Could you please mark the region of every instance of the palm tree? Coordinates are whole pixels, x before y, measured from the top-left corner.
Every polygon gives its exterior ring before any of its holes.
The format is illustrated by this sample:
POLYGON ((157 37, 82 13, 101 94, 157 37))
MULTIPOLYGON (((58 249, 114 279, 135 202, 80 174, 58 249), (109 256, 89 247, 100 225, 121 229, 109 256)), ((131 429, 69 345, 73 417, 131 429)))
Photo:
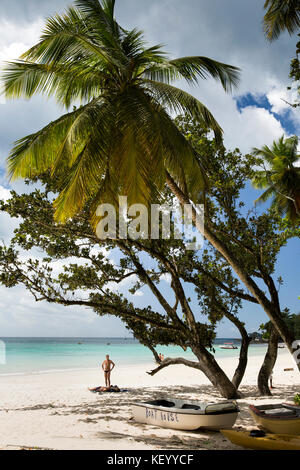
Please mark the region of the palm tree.
POLYGON ((282 32, 286 30, 291 34, 298 30, 300 26, 300 9, 299 0, 266 0, 264 5, 264 9, 267 10, 264 17, 264 30, 267 37, 270 41, 277 39, 282 32))
POLYGON ((199 101, 186 92, 172 85, 173 81, 184 78, 189 84, 195 84, 199 78, 211 76, 220 82, 227 92, 238 83, 238 68, 203 57, 187 57, 170 60, 159 46, 146 47, 142 33, 135 29, 127 32, 114 19, 115 0, 76 0, 75 7, 68 8, 65 13, 48 19, 39 42, 25 53, 18 61, 8 63, 3 74, 4 93, 7 98, 30 98, 37 93, 55 97, 57 102, 68 109, 72 105, 80 105, 39 131, 23 138, 16 143, 8 158, 9 175, 13 179, 20 177, 35 177, 49 170, 54 179, 60 177, 61 189, 55 203, 55 217, 57 221, 64 222, 82 209, 87 200, 91 201, 92 221, 96 223, 95 211, 101 202, 117 203, 118 194, 128 196, 128 203, 140 203, 149 204, 161 192, 169 174, 191 199, 198 199, 206 185, 205 173, 190 144, 178 130, 171 117, 172 113, 187 113, 203 126, 213 130, 217 140, 221 140, 222 130, 208 109, 199 101))
MULTIPOLYGON (((203 164, 188 142, 176 127, 171 117, 172 113, 186 113, 202 126, 213 130, 217 140, 221 140, 222 130, 208 109, 190 94, 172 85, 173 81, 184 78, 189 84, 196 84, 199 78, 214 77, 227 92, 238 83, 239 69, 205 57, 187 57, 170 60, 159 46, 146 47, 142 33, 135 29, 127 32, 114 19, 115 0, 76 0, 74 8, 67 9, 65 14, 48 19, 40 41, 16 61, 8 63, 3 75, 4 92, 7 98, 31 97, 37 93, 55 97, 60 104, 67 108, 80 103, 80 107, 69 112, 39 131, 19 140, 11 151, 8 160, 10 178, 35 178, 49 171, 55 181, 60 181, 59 195, 54 203, 56 221, 64 222, 80 211, 88 201, 91 206, 91 220, 94 227, 97 223, 96 210, 101 202, 117 203, 118 194, 128 196, 129 203, 140 202, 147 204, 157 198, 165 182, 182 204, 199 201, 207 184, 203 164)), ((281 317, 253 279, 227 246, 214 232, 208 220, 204 226, 200 223, 193 205, 189 214, 197 228, 212 245, 228 262, 274 323, 292 353, 294 339, 281 317)))
POLYGON ((265 202, 269 199, 272 199, 272 206, 280 216, 286 215, 292 223, 296 223, 300 221, 300 167, 294 166, 299 160, 300 156, 297 151, 298 137, 294 136, 287 139, 283 136, 276 142, 274 141, 272 147, 265 146, 261 149, 254 149, 254 155, 262 157, 265 168, 261 171, 257 171, 253 179, 253 186, 259 189, 266 189, 262 195, 255 202, 265 202))

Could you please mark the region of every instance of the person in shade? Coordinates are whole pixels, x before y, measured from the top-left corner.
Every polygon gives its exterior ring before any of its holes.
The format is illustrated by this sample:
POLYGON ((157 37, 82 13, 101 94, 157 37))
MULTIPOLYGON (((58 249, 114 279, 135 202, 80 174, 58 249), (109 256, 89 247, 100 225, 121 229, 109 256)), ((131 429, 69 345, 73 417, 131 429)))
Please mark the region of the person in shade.
POLYGON ((110 361, 109 355, 106 355, 106 357, 102 364, 102 368, 104 373, 105 382, 105 386, 109 388, 110 388, 111 385, 110 380, 111 373, 115 366, 114 362, 111 359, 110 361))

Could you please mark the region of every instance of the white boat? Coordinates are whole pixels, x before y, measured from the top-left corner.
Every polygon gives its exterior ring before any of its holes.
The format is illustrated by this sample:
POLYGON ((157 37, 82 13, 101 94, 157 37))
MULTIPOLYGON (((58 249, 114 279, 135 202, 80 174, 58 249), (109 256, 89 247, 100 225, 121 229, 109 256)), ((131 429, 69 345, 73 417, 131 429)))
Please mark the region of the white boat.
POLYGON ((161 427, 183 430, 194 430, 202 428, 217 430, 222 428, 229 429, 234 425, 238 415, 239 409, 236 403, 232 401, 227 401, 216 403, 212 403, 200 402, 192 400, 188 401, 179 399, 167 398, 169 399, 163 399, 145 402, 133 403, 131 405, 133 417, 136 422, 144 423, 154 425, 161 427))
POLYGON ((238 347, 233 343, 224 343, 224 345, 221 345, 220 348, 223 349, 238 349, 238 347))

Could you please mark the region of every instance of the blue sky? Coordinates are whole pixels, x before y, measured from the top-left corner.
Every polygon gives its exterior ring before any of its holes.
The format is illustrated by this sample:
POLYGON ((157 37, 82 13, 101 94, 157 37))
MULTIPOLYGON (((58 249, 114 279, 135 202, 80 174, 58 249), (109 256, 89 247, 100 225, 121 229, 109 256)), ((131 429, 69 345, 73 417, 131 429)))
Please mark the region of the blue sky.
MULTIPOLYGON (((284 101, 292 102, 295 96, 295 90, 287 91, 290 59, 294 56, 296 39, 285 34, 277 41, 271 44, 266 42, 262 32, 263 1, 259 0, 209 0, 189 0, 185 2, 178 0, 116 0, 117 17, 125 28, 137 27, 144 30, 149 43, 163 43, 170 56, 203 55, 241 67, 241 82, 238 89, 232 94, 225 94, 222 88, 211 78, 192 88, 180 83, 187 90, 207 105, 223 128, 225 145, 230 149, 238 147, 244 153, 250 152, 252 148, 270 144, 281 135, 299 134, 300 118, 299 110, 291 108, 284 101)), ((92 312, 86 309, 67 309, 43 303, 37 305, 22 287, 11 290, 0 287, 0 336, 125 336, 129 334, 118 320, 108 317, 100 319, 92 312)), ((0 14, 1 25, 0 36, 0 61, 15 59, 37 41, 45 18, 61 10, 72 1, 60 0, 2 0, 0 14)), ((11 187, 6 177, 5 160, 14 141, 44 126, 63 112, 53 101, 39 96, 30 101, 5 102, 0 97, 0 197, 8 197, 8 191, 11 187)), ((292 311, 300 311, 299 261, 299 239, 290 241, 280 254, 275 277, 281 275, 285 281, 280 293, 282 307, 288 306, 292 311)), ((254 331, 267 319, 258 306, 245 304, 240 314, 249 331, 254 331)), ((129 298, 141 307, 150 304, 160 308, 146 288, 137 295, 129 298)), ((16 223, 1 215, 0 237, 7 241, 16 223)), ((238 332, 228 323, 224 321, 218 329, 218 336, 236 337, 238 332)), ((243 194, 248 206, 252 206, 258 194, 249 185, 243 194)), ((20 180, 12 186, 19 191, 26 189, 20 180)), ((162 286, 168 297, 169 287, 168 282, 163 281, 162 286)), ((128 284, 122 290, 127 293, 128 284)))
POLYGON ((249 92, 239 96, 235 98, 238 111, 242 113, 244 108, 252 107, 264 109, 268 111, 277 121, 279 121, 285 133, 292 135, 297 133, 299 129, 299 124, 295 120, 291 108, 285 108, 284 113, 273 112, 272 105, 268 98, 266 94, 254 95, 249 92))

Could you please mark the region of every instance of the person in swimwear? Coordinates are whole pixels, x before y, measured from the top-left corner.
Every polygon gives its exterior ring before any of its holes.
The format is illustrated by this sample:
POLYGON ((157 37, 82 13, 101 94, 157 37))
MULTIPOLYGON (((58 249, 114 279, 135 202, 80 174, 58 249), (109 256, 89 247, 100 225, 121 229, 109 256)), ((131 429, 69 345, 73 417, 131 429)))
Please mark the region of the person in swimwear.
POLYGON ((89 388, 88 390, 92 392, 119 392, 121 391, 117 385, 113 386, 107 387, 100 386, 93 388, 89 388))
POLYGON ((110 380, 111 371, 113 370, 115 366, 114 362, 109 359, 109 355, 106 355, 106 358, 102 364, 102 368, 104 372, 105 384, 105 386, 110 388, 111 387, 110 380))

